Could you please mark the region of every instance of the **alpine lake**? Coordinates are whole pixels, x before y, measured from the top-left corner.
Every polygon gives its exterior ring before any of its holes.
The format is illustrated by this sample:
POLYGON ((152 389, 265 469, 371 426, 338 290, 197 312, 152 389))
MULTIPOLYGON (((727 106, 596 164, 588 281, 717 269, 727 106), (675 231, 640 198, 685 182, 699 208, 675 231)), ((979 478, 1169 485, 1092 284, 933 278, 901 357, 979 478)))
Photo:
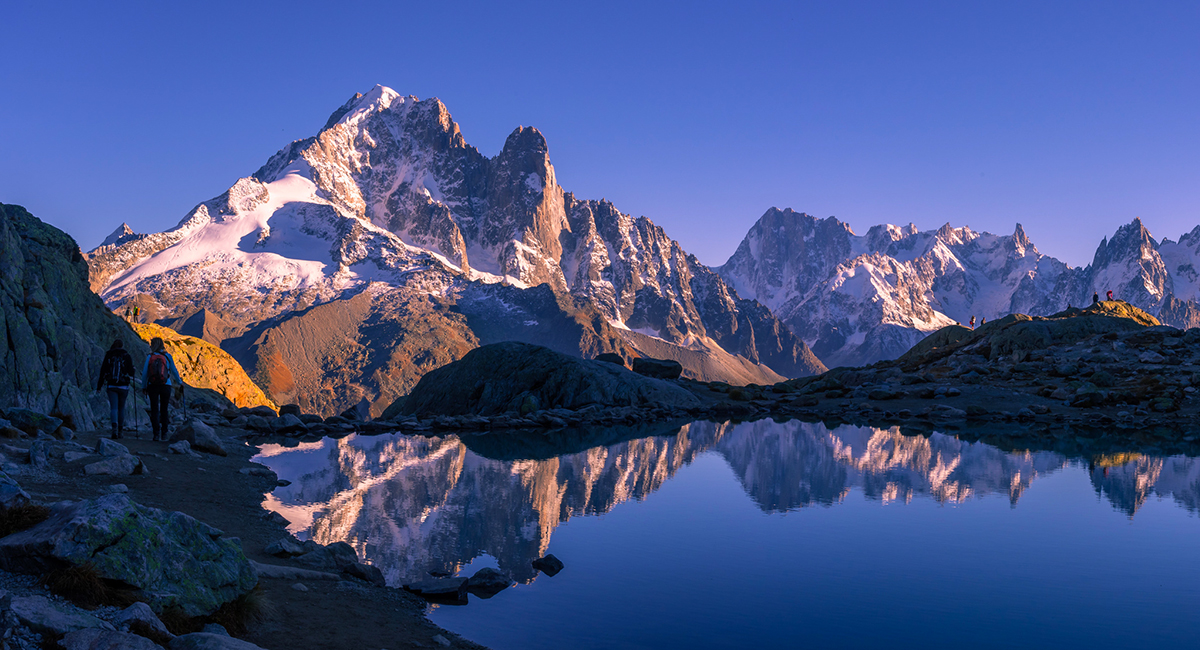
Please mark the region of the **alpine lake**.
POLYGON ((265 505, 288 518, 298 538, 350 543, 396 587, 438 575, 469 576, 485 566, 497 569, 515 582, 490 598, 469 597, 467 604, 431 604, 430 618, 439 625, 496 650, 550 648, 1193 648, 1200 638, 1200 458, 1116 451, 1036 450, 954 432, 907 435, 902 429, 761 420, 743 423, 694 422, 663 427, 433 437, 393 434, 264 446, 256 459, 292 483, 269 494, 265 505), (534 569, 531 562, 549 553, 566 565, 553 577, 534 569))

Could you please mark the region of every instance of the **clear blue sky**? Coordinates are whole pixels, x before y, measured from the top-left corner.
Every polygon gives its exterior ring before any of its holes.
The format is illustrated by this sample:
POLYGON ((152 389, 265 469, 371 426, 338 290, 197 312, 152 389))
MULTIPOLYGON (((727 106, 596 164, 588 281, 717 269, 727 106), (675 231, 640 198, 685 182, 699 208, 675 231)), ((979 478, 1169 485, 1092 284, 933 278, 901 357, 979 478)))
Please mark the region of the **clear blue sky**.
POLYGON ((1089 262, 1099 239, 1139 215, 1157 237, 1175 237, 1200 223, 1200 2, 1081 2, 543 3, 192 3, 66 3, 7 0, 0 43, 0 202, 21 204, 91 248, 123 220, 140 232, 170 228, 193 206, 224 191, 289 141, 312 135, 347 97, 381 82, 402 93, 445 100, 469 142, 493 156, 514 126, 533 125, 545 132, 561 184, 583 198, 609 198, 623 211, 650 217, 708 264, 721 264, 765 208, 776 206, 845 219, 859 232, 881 221, 934 228, 945 222, 1008 234, 1020 220, 1039 249, 1076 265, 1089 262))

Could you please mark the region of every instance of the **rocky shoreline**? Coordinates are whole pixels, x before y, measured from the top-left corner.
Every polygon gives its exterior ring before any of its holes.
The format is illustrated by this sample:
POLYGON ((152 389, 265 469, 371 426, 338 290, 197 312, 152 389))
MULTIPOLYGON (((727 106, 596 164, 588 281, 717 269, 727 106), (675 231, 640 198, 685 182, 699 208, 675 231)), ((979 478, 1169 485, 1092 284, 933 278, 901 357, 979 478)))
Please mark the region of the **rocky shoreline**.
MULTIPOLYGON (((48 519, 0 539, 0 648, 233 648, 480 648, 427 621, 425 600, 402 590, 384 587, 378 569, 362 563, 346 543, 323 547, 312 542, 298 543, 286 530, 287 521, 262 508, 263 496, 278 484, 271 470, 250 461, 258 447, 244 443, 245 430, 206 426, 205 420, 217 422, 220 414, 194 413, 195 419, 180 429, 170 446, 131 434, 116 442, 93 432, 76 433, 50 417, 28 431, 0 422, 0 431, 12 438, 2 445, 0 489, 8 514, 20 512, 19 504, 49 504, 48 519), (101 573, 99 583, 110 588, 95 600, 54 580, 63 569, 84 566, 101 573), (161 564, 174 583, 139 584, 139 580, 161 564), (211 549, 187 553, 188 544, 224 544, 224 554, 211 549), (345 626, 345 620, 371 619, 371 626, 345 626), (222 592, 217 584, 231 584, 235 591, 222 592), (241 578, 229 583, 230 566, 241 578), (186 439, 198 439, 199 454, 186 439), (173 556, 161 551, 165 546, 177 549, 173 556), (75 549, 82 538, 92 546, 75 549), (128 623, 135 614, 142 623, 128 623)), ((23 415, 19 409, 9 409, 4 415, 23 415)))

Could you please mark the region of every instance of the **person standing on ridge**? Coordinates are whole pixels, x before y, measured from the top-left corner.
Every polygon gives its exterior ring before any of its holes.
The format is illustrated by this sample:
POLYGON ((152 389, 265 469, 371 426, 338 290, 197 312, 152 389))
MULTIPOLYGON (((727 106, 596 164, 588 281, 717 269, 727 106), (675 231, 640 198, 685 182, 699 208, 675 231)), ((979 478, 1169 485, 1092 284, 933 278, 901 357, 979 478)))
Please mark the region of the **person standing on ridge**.
POLYGON ((123 347, 123 343, 120 339, 116 339, 104 357, 100 370, 100 375, 97 386, 97 392, 107 384, 107 394, 110 405, 110 416, 112 429, 111 438, 116 439, 123 437, 126 403, 133 374, 134 363, 130 355, 123 347))
POLYGON ((151 353, 147 358, 142 371, 142 383, 150 403, 150 418, 154 441, 166 440, 169 426, 169 415, 168 408, 172 386, 182 395, 183 383, 172 357, 165 349, 164 343, 161 337, 154 337, 151 342, 151 353))
POLYGON ((1106 296, 1106 300, 1109 301, 1113 301, 1113 294, 1112 290, 1108 290, 1106 296))
POLYGON ((1099 302, 1099 297, 1098 292, 1094 292, 1093 297, 1093 304, 1098 304, 1099 302))
POLYGON ((976 320, 975 316, 972 315, 970 318, 969 323, 971 329, 975 329, 975 324, 976 320))

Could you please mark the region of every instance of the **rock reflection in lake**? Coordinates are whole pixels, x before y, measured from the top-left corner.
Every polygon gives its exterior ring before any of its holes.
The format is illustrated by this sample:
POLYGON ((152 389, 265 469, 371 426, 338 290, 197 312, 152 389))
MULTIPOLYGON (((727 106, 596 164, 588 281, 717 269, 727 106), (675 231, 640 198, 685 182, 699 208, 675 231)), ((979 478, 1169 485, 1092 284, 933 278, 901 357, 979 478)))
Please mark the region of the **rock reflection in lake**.
MULTIPOLYGON (((757 507, 768 514, 816 505, 832 506, 857 487, 868 498, 888 503, 923 497, 953 505, 979 495, 1004 494, 1014 506, 1038 477, 1057 471, 1073 461, 1054 452, 1006 452, 981 442, 965 442, 949 435, 905 436, 899 430, 844 426, 829 430, 819 423, 761 421, 734 425, 696 422, 666 431, 612 431, 576 434, 574 439, 505 436, 429 437, 398 435, 328 439, 291 448, 267 445, 258 459, 292 483, 268 496, 267 505, 293 521, 292 531, 324 544, 345 540, 384 572, 389 584, 398 585, 440 570, 452 573, 481 555, 494 557, 499 569, 521 583, 536 577, 530 563, 545 553, 555 527, 573 517, 602 514, 629 499, 642 500, 700 454, 712 452, 723 457, 757 507), (611 440, 648 433, 659 433, 617 443, 611 440)), ((1151 494, 1170 497, 1194 511, 1200 492, 1200 467, 1192 457, 1155 458, 1138 456, 1077 460, 1089 464, 1093 486, 1120 511, 1132 516, 1151 494)))

